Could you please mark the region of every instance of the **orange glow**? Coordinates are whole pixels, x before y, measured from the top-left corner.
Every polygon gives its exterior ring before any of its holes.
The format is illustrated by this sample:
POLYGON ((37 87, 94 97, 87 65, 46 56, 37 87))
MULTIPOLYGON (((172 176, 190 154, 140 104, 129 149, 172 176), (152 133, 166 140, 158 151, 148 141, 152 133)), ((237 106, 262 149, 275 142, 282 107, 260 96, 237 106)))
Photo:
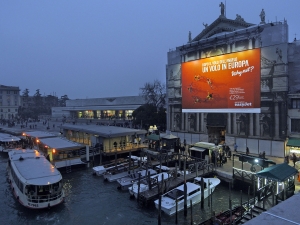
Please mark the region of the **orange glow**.
POLYGON ((51 151, 54 153, 57 151, 54 149, 51 151))
POLYGON ((46 146, 45 144, 45 148, 48 148, 47 144, 46 146))
POLYGON ((23 136, 25 136, 25 133, 22 133, 23 136))
POLYGON ((39 143, 40 142, 37 138, 36 142, 39 143))

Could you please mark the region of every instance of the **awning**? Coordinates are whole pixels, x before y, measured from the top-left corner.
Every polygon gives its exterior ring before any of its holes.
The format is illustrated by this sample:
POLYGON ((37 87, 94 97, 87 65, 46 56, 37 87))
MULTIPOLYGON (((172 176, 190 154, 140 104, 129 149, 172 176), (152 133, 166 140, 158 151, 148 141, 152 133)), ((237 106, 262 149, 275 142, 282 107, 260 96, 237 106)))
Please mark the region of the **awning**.
POLYGON ((157 141, 160 140, 160 135, 152 134, 148 135, 145 137, 149 140, 157 141))
POLYGON ((188 149, 191 150, 202 152, 206 150, 206 149, 198 147, 192 147, 188 149))
POLYGON ((290 137, 288 140, 287 144, 285 145, 295 147, 300 147, 300 138, 294 138, 290 137))
POLYGON ((261 171, 256 173, 257 178, 258 177, 265 178, 273 180, 280 182, 282 182, 286 180, 290 177, 298 173, 297 169, 288 165, 287 163, 281 163, 283 164, 278 164, 264 169, 264 170, 261 171))

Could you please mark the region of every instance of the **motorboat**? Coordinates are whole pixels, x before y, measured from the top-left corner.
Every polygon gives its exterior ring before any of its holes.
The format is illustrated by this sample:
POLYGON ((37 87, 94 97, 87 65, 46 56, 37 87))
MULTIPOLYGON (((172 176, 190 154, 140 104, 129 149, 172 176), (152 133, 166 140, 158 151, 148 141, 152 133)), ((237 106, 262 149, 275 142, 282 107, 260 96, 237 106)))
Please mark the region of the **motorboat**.
POLYGON ((118 189, 125 190, 127 190, 133 183, 139 179, 143 179, 150 174, 150 176, 153 175, 157 174, 157 171, 156 171, 152 169, 145 169, 131 174, 129 174, 126 176, 117 180, 118 184, 119 184, 118 189))
MULTIPOLYGON (((184 184, 181 185, 169 191, 162 195, 161 200, 161 210, 167 214, 167 215, 171 216, 176 213, 176 200, 177 202, 177 210, 178 212, 183 210, 184 208, 184 184)), ((188 209, 191 205, 191 201, 192 201, 192 205, 199 203, 201 200, 201 177, 196 177, 195 179, 194 177, 194 182, 186 182, 187 190, 187 202, 186 202, 188 209)), ((203 178, 204 182, 204 198, 207 198, 214 191, 216 186, 221 182, 218 178, 203 178)), ((154 201, 155 205, 156 208, 159 209, 159 199, 158 199, 154 201)))
MULTIPOLYGON (((110 172, 115 174, 121 171, 128 170, 129 168, 129 160, 124 160, 124 159, 117 162, 112 162, 106 165, 93 167, 93 174, 98 176, 102 176, 105 172, 110 172)), ((136 158, 132 158, 132 166, 135 167, 138 165, 138 162, 136 158)))
POLYGON ((138 196, 138 192, 141 193, 145 191, 149 190, 149 186, 154 187, 155 187, 163 181, 168 180, 170 176, 167 172, 163 172, 158 174, 150 176, 150 186, 149 184, 149 180, 145 178, 140 181, 140 183, 137 181, 133 183, 131 187, 128 188, 130 195, 135 197, 136 199, 138 196), (141 188, 138 188, 139 187, 141 188))
POLYGON ((41 154, 36 150, 24 150, 15 150, 9 151, 8 170, 8 181, 12 189, 14 195, 19 202, 24 206, 28 208, 35 209, 49 208, 59 204, 63 202, 65 197, 63 188, 62 177, 61 173, 41 154))

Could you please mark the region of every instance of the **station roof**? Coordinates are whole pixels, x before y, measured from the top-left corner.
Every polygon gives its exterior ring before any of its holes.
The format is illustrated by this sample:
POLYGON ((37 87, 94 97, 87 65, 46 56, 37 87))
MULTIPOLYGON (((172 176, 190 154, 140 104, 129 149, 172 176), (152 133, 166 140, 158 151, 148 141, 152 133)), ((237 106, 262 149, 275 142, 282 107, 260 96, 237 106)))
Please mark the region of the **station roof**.
POLYGON ((75 142, 74 142, 64 138, 60 137, 53 137, 49 138, 45 138, 39 139, 42 144, 54 149, 59 150, 73 150, 80 149, 85 146, 79 143, 75 142))
POLYGON ((82 132, 88 133, 89 134, 98 135, 102 137, 108 138, 113 137, 117 137, 129 135, 138 135, 145 134, 148 132, 145 130, 143 130, 128 128, 113 126, 93 125, 69 125, 64 124, 66 125, 62 125, 62 128, 68 130, 82 132))
POLYGON ((290 137, 288 140, 288 141, 286 145, 289 146, 296 147, 300 147, 300 138, 296 138, 290 137))
POLYGON ((57 137, 57 135, 49 132, 41 131, 24 131, 23 134, 23 136, 25 136, 37 138, 42 138, 53 137, 57 137))

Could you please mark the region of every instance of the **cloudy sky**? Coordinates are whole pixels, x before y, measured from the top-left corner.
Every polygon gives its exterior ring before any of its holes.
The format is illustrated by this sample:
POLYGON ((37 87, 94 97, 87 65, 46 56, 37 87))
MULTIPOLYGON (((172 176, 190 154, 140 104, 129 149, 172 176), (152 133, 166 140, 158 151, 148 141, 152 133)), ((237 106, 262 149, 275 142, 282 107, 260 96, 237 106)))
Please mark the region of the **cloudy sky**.
MULTIPOLYGON (((211 24, 220 14, 220 0, 125 0, 32 0, 20 1, 10 0, 0 2, 0 84, 10 86, 19 86, 22 94, 24 89, 28 88, 32 96, 38 88, 43 95, 53 94, 59 97, 66 94, 72 99, 106 97, 134 96, 139 94, 139 88, 143 87, 146 82, 152 82, 156 79, 165 83, 165 70, 167 59, 167 52, 171 49, 181 45, 187 43, 189 30, 193 38, 203 30, 203 23, 211 24)), ((300 0, 226 0, 226 18, 235 19, 237 14, 241 15, 247 22, 258 24, 260 20, 259 13, 264 8, 266 15, 266 22, 281 21, 286 19, 289 25, 289 40, 300 39, 299 16, 300 0)))

